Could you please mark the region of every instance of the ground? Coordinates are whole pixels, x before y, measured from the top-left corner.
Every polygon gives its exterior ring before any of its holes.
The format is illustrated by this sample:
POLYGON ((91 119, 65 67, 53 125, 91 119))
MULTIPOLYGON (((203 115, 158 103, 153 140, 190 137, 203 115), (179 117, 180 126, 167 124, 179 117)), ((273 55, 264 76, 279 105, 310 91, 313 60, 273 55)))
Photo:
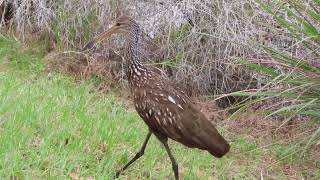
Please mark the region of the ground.
MULTIPOLYGON (((147 133, 147 128, 134 111, 130 110, 130 104, 122 93, 110 91, 106 94, 96 89, 97 79, 83 80, 64 74, 52 71, 48 72, 44 60, 46 49, 41 41, 23 44, 10 37, 0 37, 0 174, 0 179, 111 179, 117 169, 121 168, 139 149, 147 133)), ((195 149, 189 149, 171 140, 170 144, 179 164, 182 179, 320 179, 320 150, 319 145, 308 145, 308 141, 318 127, 317 122, 312 120, 289 123, 279 127, 283 122, 275 122, 248 110, 232 116, 224 112, 216 114, 210 114, 217 109, 208 105, 202 106, 204 112, 211 118, 218 115, 219 120, 215 121, 219 130, 231 144, 231 151, 221 159, 213 158, 209 153, 195 149)), ((153 136, 145 154, 141 159, 124 172, 120 179, 173 179, 173 174, 170 162, 163 147, 153 136)))

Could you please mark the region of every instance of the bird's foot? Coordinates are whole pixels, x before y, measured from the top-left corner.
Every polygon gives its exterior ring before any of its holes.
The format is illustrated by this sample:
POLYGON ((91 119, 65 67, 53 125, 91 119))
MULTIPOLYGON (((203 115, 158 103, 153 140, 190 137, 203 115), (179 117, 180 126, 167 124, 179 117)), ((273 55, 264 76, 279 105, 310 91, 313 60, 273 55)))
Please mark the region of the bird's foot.
POLYGON ((117 171, 113 178, 113 179, 117 179, 121 173, 123 171, 117 171))

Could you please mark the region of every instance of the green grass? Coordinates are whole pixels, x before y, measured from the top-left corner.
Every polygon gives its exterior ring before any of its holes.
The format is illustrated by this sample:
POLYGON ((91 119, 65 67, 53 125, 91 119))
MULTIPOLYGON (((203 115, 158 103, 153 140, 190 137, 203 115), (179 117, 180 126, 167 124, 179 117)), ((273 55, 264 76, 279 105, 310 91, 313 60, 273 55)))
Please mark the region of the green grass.
MULTIPOLYGON (((94 81, 76 82, 74 78, 58 73, 44 73, 45 66, 43 60, 45 53, 44 42, 29 43, 28 48, 11 38, 5 37, 0 37, 0 151, 0 179, 67 179, 79 177, 99 179, 111 179, 117 169, 121 168, 139 149, 147 133, 147 127, 139 117, 134 112, 126 112, 123 103, 112 94, 103 95, 95 90, 94 81)), ((257 144, 248 141, 246 134, 230 135, 232 149, 228 155, 221 159, 212 158, 207 152, 186 148, 176 143, 169 142, 177 159, 183 179, 255 179, 260 177, 260 170, 273 172, 277 178, 287 178, 284 172, 277 166, 265 167, 265 156, 272 157, 277 155, 286 156, 286 146, 271 147, 275 152, 259 148, 257 144)), ((170 162, 164 149, 154 136, 152 137, 144 156, 127 170, 121 178, 146 179, 172 179, 173 175, 170 162)))
MULTIPOLYGON (((38 42, 26 49, 13 39, 1 38, 0 43, 2 48, 0 52, 1 57, 0 86, 0 143, 0 179, 9 179, 14 177, 20 179, 62 179, 69 178, 71 173, 76 171, 79 177, 94 177, 98 179, 109 177, 135 154, 140 147, 147 133, 147 128, 135 113, 126 112, 121 102, 117 102, 116 98, 111 95, 102 95, 94 89, 93 82, 87 81, 80 84, 75 82, 71 77, 55 73, 47 74, 43 73, 44 66, 42 61, 43 53, 38 42)), ((164 150, 153 136, 144 157, 138 162, 126 171, 124 176, 137 177, 172 177, 171 165, 164 150)), ((180 146, 172 145, 181 167, 185 168, 184 178, 193 179, 198 171, 204 170, 203 177, 209 177, 212 161, 219 161, 212 158, 206 153, 201 153, 183 148, 180 146)))

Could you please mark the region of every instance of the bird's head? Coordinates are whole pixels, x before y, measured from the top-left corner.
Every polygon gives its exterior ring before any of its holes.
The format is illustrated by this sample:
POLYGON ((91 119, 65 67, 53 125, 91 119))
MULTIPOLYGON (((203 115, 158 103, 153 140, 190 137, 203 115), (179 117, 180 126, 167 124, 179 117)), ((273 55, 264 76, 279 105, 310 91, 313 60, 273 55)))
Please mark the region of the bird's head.
POLYGON ((136 26, 136 25, 135 21, 131 18, 123 15, 124 16, 119 17, 113 25, 106 31, 102 33, 87 43, 83 49, 84 50, 90 49, 92 48, 97 44, 110 37, 111 37, 112 34, 119 33, 123 33, 127 34, 133 29, 131 28, 136 26))

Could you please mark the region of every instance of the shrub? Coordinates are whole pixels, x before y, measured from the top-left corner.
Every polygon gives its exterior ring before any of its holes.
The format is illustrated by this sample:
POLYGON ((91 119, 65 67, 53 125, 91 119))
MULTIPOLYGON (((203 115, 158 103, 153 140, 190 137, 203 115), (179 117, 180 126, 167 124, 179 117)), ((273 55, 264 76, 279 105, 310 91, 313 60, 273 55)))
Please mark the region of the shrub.
MULTIPOLYGON (((230 1, 220 0, 216 1, 206 0, 201 0, 192 1, 188 0, 176 1, 155 2, 151 1, 144 2, 133 0, 112 1, 72 0, 61 1, 33 0, 11 0, 15 11, 13 21, 16 28, 22 38, 31 33, 47 33, 55 42, 60 50, 73 49, 79 49, 86 41, 105 29, 121 14, 126 14, 134 17, 150 37, 161 47, 161 51, 164 58, 155 62, 162 64, 172 79, 180 83, 186 89, 191 89, 193 95, 202 95, 209 96, 222 94, 244 89, 258 87, 256 73, 248 72, 234 61, 239 58, 247 58, 258 59, 266 55, 262 48, 256 45, 257 41, 282 49, 294 41, 287 37, 278 35, 277 27, 269 17, 257 5, 254 0, 236 1, 230 1)), ((113 45, 108 48, 121 44, 121 40, 109 42, 113 45)), ((291 53, 292 48, 284 50, 291 53)))

